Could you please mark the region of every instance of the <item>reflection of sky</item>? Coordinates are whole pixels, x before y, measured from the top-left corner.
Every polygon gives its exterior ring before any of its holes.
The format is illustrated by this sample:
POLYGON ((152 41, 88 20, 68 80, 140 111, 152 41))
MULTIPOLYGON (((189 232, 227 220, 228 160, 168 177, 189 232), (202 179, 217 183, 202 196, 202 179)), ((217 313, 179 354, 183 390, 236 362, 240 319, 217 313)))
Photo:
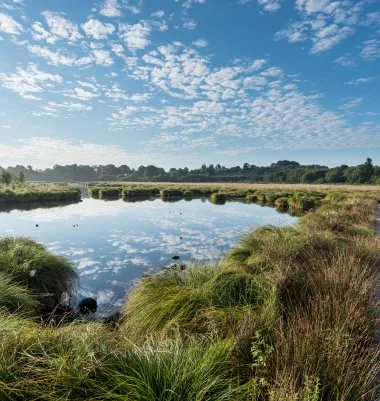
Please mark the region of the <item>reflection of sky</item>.
POLYGON ((223 205, 214 205, 210 202, 198 199, 168 203, 159 200, 130 203, 122 201, 106 201, 86 199, 81 203, 57 208, 26 211, 15 211, 0 214, 0 232, 4 235, 21 235, 31 237, 45 244, 50 251, 66 256, 74 262, 81 280, 81 288, 79 297, 88 296, 96 298, 102 311, 120 306, 126 294, 140 276, 149 271, 155 270, 172 262, 172 257, 178 254, 183 262, 213 262, 219 260, 234 244, 239 237, 247 230, 270 224, 275 225, 291 225, 297 220, 286 214, 280 214, 274 209, 257 205, 234 202, 223 205))

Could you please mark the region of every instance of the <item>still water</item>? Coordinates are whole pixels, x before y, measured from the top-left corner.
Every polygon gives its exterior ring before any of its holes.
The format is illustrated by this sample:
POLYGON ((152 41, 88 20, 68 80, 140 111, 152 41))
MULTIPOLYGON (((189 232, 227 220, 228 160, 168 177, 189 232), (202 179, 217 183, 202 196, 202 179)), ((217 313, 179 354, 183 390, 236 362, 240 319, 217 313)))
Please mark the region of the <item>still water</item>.
POLYGON ((84 297, 92 297, 98 300, 100 314, 110 314, 122 304, 129 290, 144 273, 156 270, 171 263, 173 256, 180 256, 181 260, 186 263, 197 261, 203 263, 218 261, 230 250, 245 231, 265 225, 293 225, 297 219, 287 214, 279 213, 273 208, 241 202, 228 202, 223 205, 215 205, 206 199, 181 200, 172 204, 158 199, 130 203, 122 200, 106 201, 86 198, 81 203, 49 208, 38 208, 30 210, 14 210, 0 212, 0 235, 27 236, 43 243, 52 252, 63 255, 73 261, 78 271, 80 278, 79 300, 84 297))

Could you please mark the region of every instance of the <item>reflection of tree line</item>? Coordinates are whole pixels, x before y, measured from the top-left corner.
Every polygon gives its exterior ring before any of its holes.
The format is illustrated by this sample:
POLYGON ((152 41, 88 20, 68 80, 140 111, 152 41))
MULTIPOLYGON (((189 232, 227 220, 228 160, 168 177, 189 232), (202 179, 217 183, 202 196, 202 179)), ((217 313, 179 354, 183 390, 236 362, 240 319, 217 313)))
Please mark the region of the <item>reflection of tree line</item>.
POLYGON ((65 201, 55 201, 52 203, 42 203, 36 202, 26 203, 8 204, 0 203, 0 213, 8 213, 12 211, 28 211, 38 209, 50 209, 62 207, 74 204, 81 203, 77 200, 67 200, 65 201))

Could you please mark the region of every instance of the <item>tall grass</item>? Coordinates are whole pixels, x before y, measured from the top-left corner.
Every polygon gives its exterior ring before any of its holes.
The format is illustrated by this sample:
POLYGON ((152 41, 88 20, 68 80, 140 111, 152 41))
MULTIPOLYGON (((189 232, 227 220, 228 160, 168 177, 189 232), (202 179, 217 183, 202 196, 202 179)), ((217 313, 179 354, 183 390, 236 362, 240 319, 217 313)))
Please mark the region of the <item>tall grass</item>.
POLYGON ((15 282, 12 276, 0 271, 0 310, 5 310, 10 313, 14 313, 17 312, 21 314, 34 314, 36 310, 37 305, 37 301, 31 292, 24 286, 15 282))
POLYGON ((212 203, 219 204, 225 204, 227 199, 227 195, 223 193, 212 193, 210 197, 212 203))
POLYGON ((54 307, 62 301, 64 294, 67 298, 72 296, 76 288, 78 277, 71 263, 63 257, 51 254, 41 245, 27 238, 4 237, 0 239, 0 272, 11 278, 15 284, 23 286, 29 290, 39 301, 41 305, 45 305, 50 307, 54 307))
POLYGON ((67 200, 79 200, 81 196, 80 188, 76 187, 71 187, 67 185, 42 185, 24 184, 22 185, 0 186, 0 203, 15 203, 38 202, 49 202, 67 200))

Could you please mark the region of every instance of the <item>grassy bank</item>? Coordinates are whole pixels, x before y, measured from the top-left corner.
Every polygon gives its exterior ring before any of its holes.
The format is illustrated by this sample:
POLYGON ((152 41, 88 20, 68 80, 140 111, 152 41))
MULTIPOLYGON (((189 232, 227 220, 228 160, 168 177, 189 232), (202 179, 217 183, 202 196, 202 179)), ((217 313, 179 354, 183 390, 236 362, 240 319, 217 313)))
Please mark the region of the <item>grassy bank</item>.
POLYGON ((72 187, 64 184, 50 185, 41 185, 26 184, 22 185, 0 185, 0 203, 8 204, 23 203, 38 203, 69 200, 79 200, 81 196, 80 188, 72 187))
MULTIPOLYGON (((0 400, 138 400, 207 401, 220 400, 243 401, 274 401, 375 400, 376 374, 379 370, 379 346, 373 343, 377 310, 375 293, 380 263, 380 241, 374 237, 374 218, 380 192, 339 192, 335 190, 318 200, 316 209, 302 217, 296 227, 263 227, 244 236, 239 243, 217 266, 190 266, 183 270, 171 268, 141 279, 126 301, 121 319, 115 327, 93 322, 79 322, 58 327, 40 325, 33 312, 41 301, 36 295, 40 292, 43 279, 30 281, 30 270, 25 271, 25 259, 39 260, 24 251, 24 240, 11 246, 0 246, 0 273, 8 277, 1 281, 0 316, 0 400)), ((73 283, 74 276, 70 275, 61 281, 73 283)), ((274 199, 292 199, 294 193, 274 199)), ((275 189, 283 195, 288 189, 275 189)))

